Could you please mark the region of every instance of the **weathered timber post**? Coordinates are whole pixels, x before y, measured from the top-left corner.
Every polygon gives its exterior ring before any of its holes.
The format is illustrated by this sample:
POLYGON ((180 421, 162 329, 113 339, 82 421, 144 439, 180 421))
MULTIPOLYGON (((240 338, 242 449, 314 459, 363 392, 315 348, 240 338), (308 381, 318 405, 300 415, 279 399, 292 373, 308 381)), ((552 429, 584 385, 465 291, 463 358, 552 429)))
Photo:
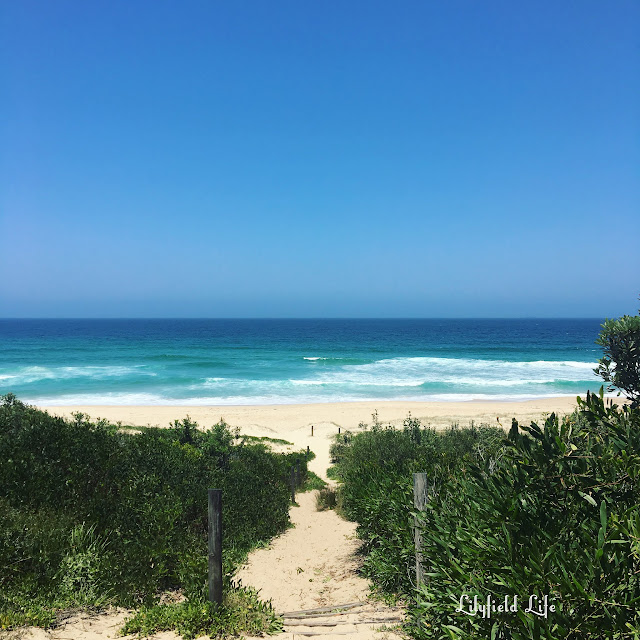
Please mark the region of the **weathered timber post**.
POLYGON ((302 477, 301 472, 301 463, 299 457, 296 462, 296 482, 297 486, 301 486, 302 477))
POLYGON ((341 427, 338 427, 338 434, 342 433, 341 432, 341 427))
POLYGON ((222 490, 218 489, 208 489, 208 589, 209 601, 213 603, 222 604, 222 490))
POLYGON ((296 504, 295 503, 295 471, 294 466, 291 466, 290 475, 290 481, 291 497, 292 503, 296 504))
POLYGON ((315 426, 311 425, 311 434, 312 438, 314 434, 314 427, 315 426))
MULTIPOLYGON (((414 487, 414 506, 417 511, 424 511, 428 498, 427 473, 413 473, 414 487)), ((416 554, 416 586, 418 587, 425 582, 422 551, 422 542, 420 529, 417 517, 414 517, 414 539, 416 554)))
POLYGON ((307 458, 308 458, 310 451, 309 445, 307 445, 307 458))

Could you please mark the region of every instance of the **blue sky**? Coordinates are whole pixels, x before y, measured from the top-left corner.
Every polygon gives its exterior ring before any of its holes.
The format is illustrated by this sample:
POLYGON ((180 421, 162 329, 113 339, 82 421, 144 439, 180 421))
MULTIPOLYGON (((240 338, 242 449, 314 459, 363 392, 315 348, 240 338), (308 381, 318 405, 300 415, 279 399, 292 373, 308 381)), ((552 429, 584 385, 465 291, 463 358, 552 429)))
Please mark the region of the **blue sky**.
POLYGON ((0 21, 0 316, 411 317, 611 316, 637 312, 640 282, 640 5, 636 1, 526 2, 503 1, 312 2, 308 1, 166 2, 161 0, 69 2, 2 2, 0 21))

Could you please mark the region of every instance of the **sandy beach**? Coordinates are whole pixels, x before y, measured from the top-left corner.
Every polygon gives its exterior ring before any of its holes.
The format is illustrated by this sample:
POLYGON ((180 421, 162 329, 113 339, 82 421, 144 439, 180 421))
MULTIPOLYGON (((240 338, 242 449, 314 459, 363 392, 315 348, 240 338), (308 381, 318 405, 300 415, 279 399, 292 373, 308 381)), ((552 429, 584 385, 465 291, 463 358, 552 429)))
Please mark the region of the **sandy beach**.
POLYGON ((93 419, 102 418, 125 425, 168 427, 175 420, 189 416, 203 428, 209 427, 223 419, 232 427, 238 427, 243 434, 283 439, 293 443, 293 449, 310 447, 318 456, 311 464, 311 469, 323 478, 329 465, 330 438, 339 430, 357 430, 360 423, 372 424, 372 413, 377 411, 379 421, 401 426, 403 421, 409 414, 426 425, 441 429, 456 423, 463 427, 471 423, 510 426, 513 417, 525 424, 554 412, 562 414, 570 413, 576 407, 576 398, 566 396, 519 402, 422 402, 372 401, 364 402, 246 406, 63 406, 39 407, 53 414, 68 417, 77 412, 88 414, 93 419), (314 428, 314 437, 310 436, 312 424, 314 428))
POLYGON ((46 406, 38 407, 57 415, 68 416, 76 412, 83 412, 94 418, 103 418, 132 425, 146 425, 166 427, 175 419, 180 419, 188 415, 203 427, 211 426, 222 418, 233 427, 238 427, 245 433, 252 435, 282 435, 296 431, 303 426, 330 424, 343 429, 356 429, 361 422, 370 423, 372 414, 377 410, 380 421, 399 425, 411 413, 412 417, 420 419, 423 424, 437 427, 446 426, 456 422, 465 427, 471 421, 494 424, 497 418, 510 424, 511 417, 526 420, 554 412, 565 413, 571 412, 576 406, 576 396, 564 396, 524 401, 485 402, 481 401, 454 402, 376 401, 308 404, 220 406, 185 406, 171 405, 129 406, 107 405, 77 406, 46 406))

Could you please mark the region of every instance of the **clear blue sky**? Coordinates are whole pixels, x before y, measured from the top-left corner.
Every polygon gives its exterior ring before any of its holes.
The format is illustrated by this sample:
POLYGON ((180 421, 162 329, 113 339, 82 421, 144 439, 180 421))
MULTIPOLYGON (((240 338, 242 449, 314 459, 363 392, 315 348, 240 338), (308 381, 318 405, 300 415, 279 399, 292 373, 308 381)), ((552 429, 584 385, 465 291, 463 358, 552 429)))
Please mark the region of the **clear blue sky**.
POLYGON ((397 316, 611 316, 637 312, 640 284, 640 4, 636 1, 328 1, 294 0, 230 1, 96 0, 88 1, 4 1, 0 8, 0 316, 376 317, 397 316))

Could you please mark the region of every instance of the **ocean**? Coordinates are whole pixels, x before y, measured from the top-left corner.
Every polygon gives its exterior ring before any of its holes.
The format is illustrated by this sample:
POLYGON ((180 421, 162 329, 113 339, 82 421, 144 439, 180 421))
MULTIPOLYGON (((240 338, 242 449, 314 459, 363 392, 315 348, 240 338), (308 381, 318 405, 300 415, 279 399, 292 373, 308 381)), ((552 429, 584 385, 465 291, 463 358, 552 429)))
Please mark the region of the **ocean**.
POLYGON ((40 320, 0 319, 0 394, 13 393, 26 402, 43 405, 219 405, 284 404, 373 400, 521 400, 583 393, 598 390, 603 383, 592 371, 602 353, 595 343, 603 319, 176 319, 40 320))

